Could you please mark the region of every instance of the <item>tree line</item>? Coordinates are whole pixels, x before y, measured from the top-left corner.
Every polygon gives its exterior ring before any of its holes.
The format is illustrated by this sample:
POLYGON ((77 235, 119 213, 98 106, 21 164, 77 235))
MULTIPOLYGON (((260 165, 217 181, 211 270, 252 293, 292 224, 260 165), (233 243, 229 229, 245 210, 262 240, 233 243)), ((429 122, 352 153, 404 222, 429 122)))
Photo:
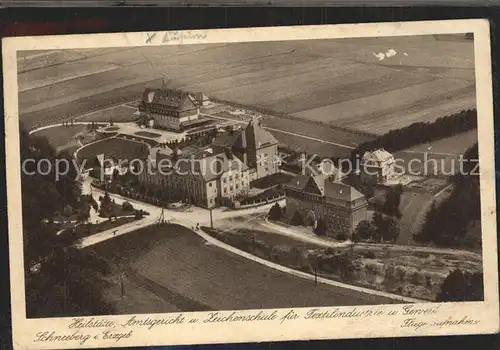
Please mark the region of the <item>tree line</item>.
MULTIPOLYGON (((77 249, 70 243, 71 238, 64 235, 56 235, 57 228, 50 221, 59 212, 60 213, 70 206, 76 210, 89 202, 82 199, 80 186, 76 181, 76 171, 71 171, 57 181, 53 171, 44 175, 35 169, 29 169, 31 163, 26 163, 27 171, 23 171, 21 177, 23 235, 26 290, 25 289, 27 314, 29 318, 106 314, 112 313, 113 307, 103 299, 102 288, 106 285, 104 277, 110 270, 109 266, 91 251, 77 249)), ((27 158, 56 160, 56 151, 45 138, 31 136, 21 127, 20 134, 20 145, 21 163, 27 158)), ((57 156, 70 157, 67 153, 57 156)))

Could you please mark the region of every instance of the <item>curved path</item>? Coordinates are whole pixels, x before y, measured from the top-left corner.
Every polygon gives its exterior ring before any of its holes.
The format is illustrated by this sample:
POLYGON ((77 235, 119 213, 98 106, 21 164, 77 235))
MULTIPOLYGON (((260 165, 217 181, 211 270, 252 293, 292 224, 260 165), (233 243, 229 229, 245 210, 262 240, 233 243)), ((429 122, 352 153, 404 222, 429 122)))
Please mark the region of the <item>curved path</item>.
MULTIPOLYGON (((182 225, 189 228, 193 228, 198 224, 208 226, 210 221, 209 216, 209 211, 201 208, 193 208, 193 211, 187 212, 181 212, 165 209, 154 205, 131 199, 115 194, 108 194, 119 204, 127 200, 133 204, 135 208, 147 211, 151 214, 140 221, 136 221, 111 230, 101 232, 85 238, 79 243, 81 248, 87 247, 142 228, 157 223, 162 211, 166 221, 182 225)), ((310 274, 292 269, 269 261, 258 257, 229 245, 218 240, 200 230, 193 231, 208 242, 220 248, 266 266, 292 275, 310 280, 314 280, 315 276, 310 274)), ((421 302, 420 300, 366 288, 354 286, 323 278, 317 277, 318 282, 341 288, 348 289, 373 295, 382 296, 396 300, 408 302, 421 302)), ((365 246, 372 246, 382 249, 389 247, 392 249, 404 250, 409 252, 422 251, 437 253, 456 254, 465 254, 470 255, 475 253, 464 251, 459 251, 448 249, 424 247, 411 247, 388 244, 379 245, 359 244, 365 246)), ((213 215, 215 219, 222 219, 258 212, 267 212, 272 204, 262 207, 245 209, 238 211, 224 211, 219 208, 213 211, 213 215)), ((88 191, 90 184, 89 178, 83 182, 83 187, 88 191)), ((103 190, 93 188, 93 192, 100 194, 104 194, 103 190)))

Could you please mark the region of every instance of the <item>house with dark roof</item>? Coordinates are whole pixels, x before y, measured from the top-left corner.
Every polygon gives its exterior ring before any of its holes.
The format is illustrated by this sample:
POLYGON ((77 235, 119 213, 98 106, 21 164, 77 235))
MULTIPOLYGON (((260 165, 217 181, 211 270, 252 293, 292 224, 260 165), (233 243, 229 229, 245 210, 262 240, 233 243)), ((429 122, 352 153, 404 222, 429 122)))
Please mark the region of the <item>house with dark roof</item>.
POLYGON ((252 179, 253 180, 277 173, 281 164, 278 149, 278 142, 273 135, 262 127, 260 119, 254 116, 244 129, 236 130, 229 130, 218 135, 213 141, 212 146, 218 150, 232 153, 251 169, 252 179))
POLYGON ((297 213, 302 217, 306 225, 315 227, 320 219, 325 223, 327 235, 335 238, 341 235, 345 237, 350 237, 360 221, 367 219, 367 209, 368 203, 365 197, 353 187, 346 184, 334 176, 321 173, 317 175, 309 175, 301 174, 292 179, 289 183, 285 185, 286 203, 286 214, 290 220, 297 213))
POLYGON ((139 181, 155 187, 170 199, 186 201, 201 207, 210 208, 220 205, 224 202, 248 191, 250 182, 249 169, 241 160, 229 153, 217 151, 211 146, 196 149, 191 147, 184 149, 161 151, 153 150, 148 159, 148 171, 144 171, 139 174, 139 181))
POLYGON ((204 122, 199 119, 200 108, 205 101, 202 95, 195 96, 195 94, 179 90, 167 88, 163 82, 162 87, 156 89, 146 88, 142 94, 142 98, 138 106, 140 116, 145 120, 147 125, 162 128, 173 130, 180 131, 186 128, 195 126, 204 122))

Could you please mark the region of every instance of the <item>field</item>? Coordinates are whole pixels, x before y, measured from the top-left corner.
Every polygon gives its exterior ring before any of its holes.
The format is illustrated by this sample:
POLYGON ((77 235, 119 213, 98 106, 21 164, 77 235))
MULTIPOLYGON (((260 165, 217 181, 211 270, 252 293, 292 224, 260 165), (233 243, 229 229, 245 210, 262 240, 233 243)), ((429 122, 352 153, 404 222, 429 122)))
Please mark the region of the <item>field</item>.
POLYGON ((78 121, 93 122, 111 122, 109 121, 118 122, 131 122, 137 119, 137 116, 133 113, 135 113, 136 109, 123 105, 116 106, 95 112, 90 113, 78 118, 78 121))
POLYGON ((112 158, 119 160, 126 160, 130 161, 137 158, 145 159, 148 153, 148 146, 143 143, 131 141, 119 138, 109 138, 98 142, 90 144, 80 149, 77 155, 78 162, 82 164, 83 160, 87 158, 87 166, 91 167, 92 159, 98 155, 104 153, 107 159, 112 158))
POLYGON ((443 280, 449 272, 458 267, 474 271, 481 270, 481 254, 464 251, 456 251, 452 254, 445 252, 427 251, 426 247, 414 248, 401 246, 397 249, 389 249, 383 244, 357 244, 353 246, 343 245, 331 240, 317 237, 309 228, 301 227, 286 227, 286 225, 273 223, 271 227, 267 227, 247 216, 218 223, 216 230, 206 229, 214 237, 226 243, 265 259, 296 269, 312 273, 316 265, 320 275, 335 280, 343 280, 335 255, 341 252, 350 251, 357 255, 354 266, 356 271, 349 283, 432 301, 438 293, 443 280), (285 231, 291 229, 296 233, 292 237, 291 233, 279 232, 272 227, 284 227, 285 231), (392 269, 402 270, 396 274, 392 269), (248 226, 252 222, 252 227, 248 226))
MULTIPOLYGON (((307 306, 348 305, 362 305, 388 303, 387 299, 321 284, 316 286, 313 282, 283 273, 248 260, 207 244, 193 232, 183 227, 174 225, 160 227, 151 227, 112 239, 92 247, 97 254, 118 264, 129 267, 126 271, 126 290, 130 284, 144 290, 141 308, 149 304, 149 299, 157 308, 155 313, 178 309, 182 311, 252 309, 307 306)), ((121 299, 119 309, 121 313, 146 312, 136 308, 130 309, 123 307, 121 299)), ((119 291, 119 287, 110 287, 110 295, 119 291)))
POLYGON ((51 145, 55 148, 67 145, 70 142, 79 134, 83 133, 87 131, 87 125, 71 125, 69 126, 58 126, 40 130, 32 134, 37 137, 42 137, 46 138, 51 145))
POLYGON ((405 150, 411 152, 447 153, 451 154, 460 155, 464 153, 471 146, 478 141, 478 134, 477 129, 466 132, 457 135, 432 142, 427 144, 421 145, 416 146, 405 150))
MULTIPOLYGON (((404 37, 223 44, 82 50, 58 50, 45 53, 23 54, 19 58, 20 118, 34 123, 57 117, 82 114, 117 103, 124 103, 137 99, 146 86, 158 86, 162 77, 173 87, 202 92, 218 99, 237 102, 292 114, 304 119, 376 133, 380 133, 418 121, 429 121, 459 109, 475 106, 475 92, 473 50, 473 42, 462 40, 437 40, 432 36, 404 37), (379 60, 375 55, 393 49, 397 55, 379 60)), ((268 122, 290 127, 289 123, 278 116, 276 120, 268 122)), ((328 139, 334 141, 338 136, 332 133, 328 139)))

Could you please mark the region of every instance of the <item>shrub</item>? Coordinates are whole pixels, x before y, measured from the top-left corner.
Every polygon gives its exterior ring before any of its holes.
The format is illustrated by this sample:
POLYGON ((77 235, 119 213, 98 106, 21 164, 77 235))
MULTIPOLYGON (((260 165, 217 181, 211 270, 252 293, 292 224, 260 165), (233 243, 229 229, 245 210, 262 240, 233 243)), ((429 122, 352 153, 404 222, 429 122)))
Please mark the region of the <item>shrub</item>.
POLYGON ((340 241, 346 241, 348 238, 347 234, 341 233, 339 234, 337 234, 336 239, 340 241))
POLYGON ((358 223, 353 235, 355 238, 359 238, 361 240, 365 240, 370 239, 375 236, 376 228, 370 221, 366 220, 363 220, 358 223))
POLYGON ((122 205, 122 209, 126 211, 130 211, 134 210, 134 209, 131 203, 127 201, 124 201, 122 205))
POLYGON ((436 299, 436 301, 442 302, 475 301, 480 301, 484 299, 483 280, 483 274, 478 272, 471 274, 457 269, 453 271, 446 277, 441 286, 441 290, 436 299))
POLYGON ((282 215, 282 211, 280 206, 279 203, 275 203, 270 209, 269 214, 269 218, 276 221, 281 219, 282 215))
POLYGON ((299 211, 296 211, 293 216, 291 220, 292 225, 297 226, 303 225, 304 223, 303 217, 302 216, 299 211))
POLYGON ((362 254, 365 258, 370 259, 376 259, 376 256, 374 252, 370 251, 365 251, 367 252, 363 252, 362 254))
POLYGON ((73 209, 69 204, 65 206, 63 210, 63 214, 66 216, 71 216, 73 212, 73 209))
POLYGON ((326 234, 326 226, 323 220, 324 219, 319 219, 315 228, 314 229, 314 233, 319 236, 322 236, 326 234))

